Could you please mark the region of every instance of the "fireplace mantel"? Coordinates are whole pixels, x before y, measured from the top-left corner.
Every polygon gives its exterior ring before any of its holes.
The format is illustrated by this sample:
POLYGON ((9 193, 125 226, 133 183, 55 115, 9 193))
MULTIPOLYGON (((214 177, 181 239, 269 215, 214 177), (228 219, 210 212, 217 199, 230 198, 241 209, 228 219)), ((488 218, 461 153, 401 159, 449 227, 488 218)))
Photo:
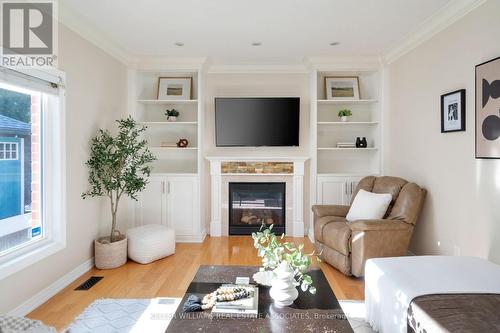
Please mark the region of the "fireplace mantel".
MULTIPOLYGON (((305 162, 309 157, 271 157, 227 156, 209 156, 205 158, 210 161, 211 187, 211 211, 210 234, 213 237, 219 237, 223 235, 222 196, 222 191, 223 177, 229 177, 233 178, 253 176, 261 176, 276 179, 276 181, 285 181, 291 177, 292 187, 292 214, 291 229, 287 227, 287 235, 295 237, 304 237, 304 188, 303 184, 304 180, 304 168, 305 162), (287 173, 222 173, 222 162, 288 162, 293 163, 293 172, 287 173)), ((261 181, 256 178, 256 182, 261 181)))

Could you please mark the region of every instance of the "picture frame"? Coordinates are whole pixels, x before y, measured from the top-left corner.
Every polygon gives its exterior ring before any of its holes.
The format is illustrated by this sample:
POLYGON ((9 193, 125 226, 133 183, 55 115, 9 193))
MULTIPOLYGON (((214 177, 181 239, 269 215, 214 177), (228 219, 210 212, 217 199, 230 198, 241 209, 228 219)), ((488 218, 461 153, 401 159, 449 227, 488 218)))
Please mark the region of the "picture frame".
POLYGON ((359 77, 355 76, 347 76, 343 77, 325 77, 325 96, 327 100, 359 100, 360 98, 359 77))
POLYGON ((500 57, 487 61, 475 66, 475 159, 500 159, 500 57))
POLYGON ((157 100, 191 100, 192 81, 192 77, 159 77, 158 82, 157 100))
POLYGON ((456 91, 455 91, 441 95, 441 133, 445 133, 462 131, 466 131, 466 89, 461 89, 456 91))

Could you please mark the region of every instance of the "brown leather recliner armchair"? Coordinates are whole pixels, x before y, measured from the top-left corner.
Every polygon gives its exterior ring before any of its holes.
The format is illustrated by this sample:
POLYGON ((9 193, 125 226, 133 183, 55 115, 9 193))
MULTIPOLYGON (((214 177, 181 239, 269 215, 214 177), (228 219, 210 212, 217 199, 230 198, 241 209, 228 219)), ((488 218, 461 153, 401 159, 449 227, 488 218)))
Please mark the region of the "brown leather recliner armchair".
POLYGON ((384 218, 380 220, 360 220, 349 222, 345 218, 351 206, 333 205, 316 205, 312 207, 314 214, 314 233, 316 250, 321 253, 321 259, 339 270, 346 275, 363 276, 365 263, 370 258, 400 256, 406 255, 413 229, 420 214, 427 191, 414 183, 410 183, 401 178, 384 176, 380 177, 369 176, 362 179, 357 186, 352 199, 353 200, 360 189, 375 193, 388 193, 392 194, 392 200, 384 218))

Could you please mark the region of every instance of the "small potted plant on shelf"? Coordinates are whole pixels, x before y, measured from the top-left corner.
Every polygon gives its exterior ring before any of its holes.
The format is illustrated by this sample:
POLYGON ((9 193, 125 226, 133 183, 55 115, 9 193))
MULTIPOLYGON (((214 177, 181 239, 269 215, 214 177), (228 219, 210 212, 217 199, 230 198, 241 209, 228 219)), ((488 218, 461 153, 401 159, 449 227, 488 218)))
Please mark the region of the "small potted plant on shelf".
POLYGON ((97 238, 94 242, 96 267, 100 269, 109 269, 118 267, 126 263, 127 257, 127 237, 117 230, 117 213, 120 200, 125 195, 137 201, 137 194, 145 189, 151 170, 151 163, 156 159, 148 149, 146 140, 141 139, 141 135, 147 128, 143 126, 138 126, 134 118, 128 117, 127 119, 117 120, 119 132, 116 136, 112 136, 109 131, 101 129, 98 135, 91 140, 90 158, 86 163, 89 169, 88 180, 90 184, 90 189, 82 194, 83 199, 90 197, 108 197, 111 211, 111 228, 109 236, 97 238))
POLYGON ((173 122, 177 121, 177 119, 179 115, 180 114, 178 110, 174 109, 170 110, 166 110, 165 114, 167 117, 167 121, 173 122))
POLYGON ((348 117, 352 116, 352 114, 351 110, 347 109, 343 109, 338 112, 338 116, 341 120, 342 122, 346 122, 348 121, 348 117))
POLYGON ((302 251, 304 246, 302 243, 298 246, 291 242, 283 241, 284 233, 279 239, 272 231, 273 225, 267 226, 263 223, 259 232, 252 233, 252 237, 254 241, 254 246, 258 251, 258 256, 262 258, 263 267, 261 268, 260 272, 255 274, 254 278, 258 283, 267 284, 271 284, 270 295, 274 299, 274 304, 278 307, 290 306, 298 296, 297 285, 304 292, 308 291, 312 294, 316 293, 311 276, 306 273, 312 262, 313 257, 318 263, 322 261, 315 255, 314 251, 310 254, 304 254, 302 251))

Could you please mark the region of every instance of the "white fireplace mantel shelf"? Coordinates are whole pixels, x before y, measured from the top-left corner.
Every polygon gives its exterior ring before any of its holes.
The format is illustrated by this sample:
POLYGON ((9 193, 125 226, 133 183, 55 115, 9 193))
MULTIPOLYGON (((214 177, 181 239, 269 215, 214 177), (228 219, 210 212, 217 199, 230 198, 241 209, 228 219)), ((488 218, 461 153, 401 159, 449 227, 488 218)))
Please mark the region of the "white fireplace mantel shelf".
POLYGON ((228 176, 235 177, 242 176, 259 175, 279 178, 283 179, 286 177, 293 177, 292 231, 288 230, 285 233, 294 237, 304 237, 304 166, 309 157, 300 156, 280 157, 267 156, 263 157, 239 156, 207 156, 206 159, 210 161, 211 187, 211 211, 210 234, 213 238, 222 236, 222 177, 228 176), (237 173, 223 174, 221 167, 223 162, 293 162, 293 173, 288 174, 278 173, 254 174, 256 173, 237 173))
POLYGON ((208 156, 205 158, 211 162, 271 162, 301 162, 303 163, 310 158, 305 156, 289 157, 279 157, 267 156, 263 157, 259 156, 260 157, 242 156, 208 156))

